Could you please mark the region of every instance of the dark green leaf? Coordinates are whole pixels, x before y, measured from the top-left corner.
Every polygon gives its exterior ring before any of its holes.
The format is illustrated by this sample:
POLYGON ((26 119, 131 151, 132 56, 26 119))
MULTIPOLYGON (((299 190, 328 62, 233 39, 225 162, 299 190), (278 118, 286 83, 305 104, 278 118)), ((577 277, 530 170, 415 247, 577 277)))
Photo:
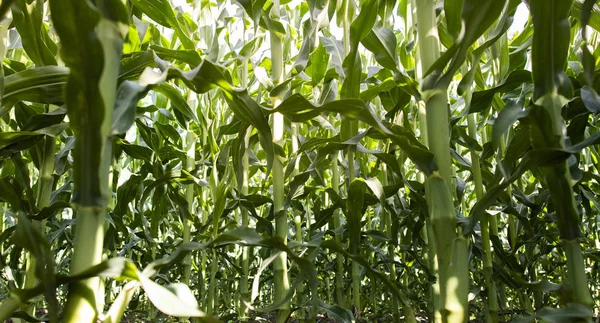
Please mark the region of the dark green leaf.
POLYGON ((531 58, 533 63, 532 68, 533 79, 535 84, 534 93, 534 102, 549 93, 557 93, 567 99, 570 99, 573 93, 573 86, 564 71, 564 67, 566 62, 570 46, 570 33, 569 14, 572 8, 573 0, 563 0, 559 1, 530 1, 529 7, 533 21, 534 31, 531 58))

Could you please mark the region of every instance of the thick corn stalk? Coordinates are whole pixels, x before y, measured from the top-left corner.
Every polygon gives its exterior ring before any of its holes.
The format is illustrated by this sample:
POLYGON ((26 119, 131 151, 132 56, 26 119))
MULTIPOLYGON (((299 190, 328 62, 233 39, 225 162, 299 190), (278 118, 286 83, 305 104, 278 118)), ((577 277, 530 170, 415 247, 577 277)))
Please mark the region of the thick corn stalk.
MULTIPOLYGON (((276 153, 273 163, 272 171, 273 187, 273 211, 275 215, 275 224, 276 236, 287 243, 288 223, 288 218, 287 213, 284 207, 285 198, 284 191, 284 177, 283 162, 280 157, 276 153)), ((287 266, 287 256, 285 252, 281 252, 274 262, 275 303, 282 303, 289 290, 289 286, 287 266)), ((271 29, 270 33, 272 72, 273 83, 278 86, 283 80, 283 53, 281 36, 275 31, 271 29)), ((274 112, 272 122, 272 133, 273 143, 277 145, 283 145, 284 141, 284 122, 283 115, 274 112)), ((289 314, 289 301, 282 304, 277 312, 277 322, 282 323, 286 321, 289 314)), ((275 0, 271 9, 271 17, 275 19, 279 18, 281 8, 278 0, 275 0)), ((281 103, 281 98, 276 96, 272 98, 273 106, 276 107, 281 103)))
MULTIPOLYGON (((112 159, 112 115, 116 96, 118 72, 123 40, 128 29, 126 21, 118 21, 119 17, 126 17, 126 9, 122 2, 116 0, 104 2, 99 8, 92 8, 90 2, 74 1, 49 1, 55 29, 61 41, 61 57, 70 71, 66 87, 66 106, 76 140, 73 165, 74 171, 74 192, 73 203, 77 212, 74 247, 71 263, 71 274, 77 274, 102 261, 104 224, 108 199, 110 195, 109 182, 109 171, 112 159), (99 12, 114 14, 118 12, 118 16, 104 17, 99 12)), ((103 299, 99 294, 101 278, 91 278, 71 284, 64 318, 64 322, 95 322, 99 311, 98 305, 103 299)))
MULTIPOLYGON (((460 261, 468 262, 467 251, 467 241, 461 238, 457 238, 455 212, 452 200, 453 190, 451 177, 452 173, 450 155, 449 120, 446 89, 436 89, 436 92, 426 99, 427 144, 434 155, 439 170, 428 177, 426 186, 429 209, 429 214, 433 231, 432 239, 435 246, 438 269, 439 295, 434 295, 433 303, 440 308, 434 308, 434 316, 436 321, 456 323, 467 321, 467 312, 469 283, 468 276, 468 264, 460 261)), ((427 71, 439 57, 439 42, 437 32, 437 25, 433 0, 420 1, 417 7, 417 28, 419 44, 420 71, 427 71)))
MULTIPOLYGON (((534 31, 532 47, 532 67, 534 86, 534 106, 530 109, 531 125, 531 139, 533 148, 565 148, 565 137, 566 129, 565 122, 561 115, 561 109, 566 103, 572 94, 572 85, 564 72, 570 44, 570 33, 569 14, 573 4, 573 0, 531 0, 529 4, 534 26, 534 31)), ((574 302, 581 304, 591 309, 593 305, 593 301, 590 295, 581 246, 579 240, 581 236, 579 213, 576 206, 568 162, 564 161, 542 169, 544 184, 549 190, 554 201, 554 209, 562 243, 567 259, 567 282, 572 288, 574 295, 574 302)))

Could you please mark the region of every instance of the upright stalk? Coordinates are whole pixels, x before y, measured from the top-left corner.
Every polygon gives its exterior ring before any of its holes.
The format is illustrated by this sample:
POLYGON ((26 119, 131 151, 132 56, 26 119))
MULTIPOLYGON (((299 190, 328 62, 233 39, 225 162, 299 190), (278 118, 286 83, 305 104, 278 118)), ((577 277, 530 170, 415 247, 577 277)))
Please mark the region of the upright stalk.
MULTIPOLYGON (((189 123, 186 136, 186 157, 185 170, 189 172, 193 171, 195 164, 195 135, 191 129, 189 123)), ((185 185, 186 200, 188 204, 188 211, 190 215, 194 213, 194 183, 185 185)), ((188 253, 183 262, 184 271, 183 276, 182 283, 189 285, 191 273, 191 257, 188 253)), ((190 232, 192 221, 189 217, 188 218, 183 219, 183 243, 189 242, 191 241, 190 232)))
MULTIPOLYGON (((336 303, 340 306, 345 306, 346 302, 344 292, 344 259, 342 255, 338 254, 336 256, 336 266, 335 285, 335 289, 336 303)), ((331 167, 332 169, 332 179, 331 184, 335 192, 339 194, 340 178, 339 168, 338 163, 338 152, 334 153, 331 167)), ((334 229, 336 232, 334 237, 336 242, 339 243, 341 242, 342 234, 336 230, 341 226, 341 218, 342 216, 340 211, 336 210, 334 214, 334 229)))
MULTIPOLYGON (((431 221, 431 217, 426 217, 423 237, 427 244, 427 259, 431 273, 438 276, 438 265, 436 248, 435 235, 431 221)), ((436 280, 429 288, 429 294, 428 313, 432 322, 441 322, 440 302, 440 289, 439 280, 436 280)), ((414 126, 419 129, 421 142, 428 147, 427 114, 425 103, 420 100, 415 103, 418 117, 418 125, 414 126)), ((415 72, 418 80, 422 79, 426 66, 422 65, 420 54, 420 45, 416 45, 419 50, 415 54, 415 72)), ((425 188, 426 198, 429 202, 429 197, 430 189, 428 188, 429 182, 421 171, 417 175, 419 181, 424 184, 425 188)), ((411 16, 415 22, 420 20, 417 12, 417 0, 413 0, 410 4, 410 8, 411 16)), ((432 64, 431 59, 429 59, 426 64, 432 64)))
MULTIPOLYGON (((389 243, 388 246, 388 256, 390 263, 390 280, 394 282, 396 281, 396 267, 394 262, 395 260, 395 244, 389 243)), ((383 219, 382 224, 382 229, 387 231, 388 236, 393 237, 392 222, 390 213, 386 209, 382 207, 383 219)), ((391 297, 392 305, 392 311, 393 319, 394 323, 399 323, 400 321, 399 303, 396 297, 391 297)), ((387 165, 384 164, 382 174, 382 184, 384 187, 388 185, 388 175, 387 165)))
MULTIPOLYGON (((275 154, 272 171, 273 193, 273 211, 275 215, 275 225, 276 237, 280 238, 285 243, 287 243, 288 222, 287 213, 284 207, 285 196, 284 195, 284 176, 283 163, 280 155, 275 154)), ((275 303, 282 303, 289 290, 289 285, 287 267, 287 254, 281 251, 274 262, 274 271, 275 303)), ((279 85, 283 80, 283 51, 281 38, 274 30, 270 30, 271 55, 272 69, 272 76, 274 85, 279 85)), ((284 122, 283 115, 279 113, 274 113, 272 117, 272 140, 275 145, 283 146, 284 142, 284 122)), ((285 302, 278 308, 276 322, 279 323, 285 323, 289 314, 289 302, 285 302)), ((280 18, 280 4, 279 0, 274 0, 271 12, 271 18, 276 20, 280 18)), ((281 98, 275 95, 272 99, 273 107, 277 107, 281 102, 281 98)))
MULTIPOLYGON (((12 15, 8 13, 7 17, 2 18, 0 22, 0 60, 3 61, 6 55, 7 38, 8 34, 8 29, 12 21, 12 15)), ((7 208, 4 203, 0 203, 0 214, 2 214, 0 218, 0 232, 4 232, 5 226, 5 216, 7 208)), ((0 68, 0 97, 4 95, 4 70, 0 68)), ((4 244, 0 241, 0 254, 4 254, 4 244)), ((0 131, 4 131, 3 127, 0 127, 0 131)), ((12 300, 10 297, 8 300, 12 300)), ((2 309, 0 306, 0 312, 2 309)))
MULTIPOLYGON (((440 296, 439 303, 442 322, 466 322, 467 318, 468 293, 469 289, 468 273, 467 242, 464 238, 456 236, 456 222, 452 197, 453 193, 451 160, 450 156, 449 119, 447 103, 447 89, 438 89, 438 91, 426 100, 426 111, 427 133, 429 149, 434 155, 438 170, 427 179, 429 183, 426 185, 427 197, 437 254, 438 270, 438 279, 440 286, 440 296)), ((417 8, 417 30, 419 42, 419 54, 421 71, 427 71, 439 57, 439 41, 437 33, 437 24, 433 0, 422 0, 417 8)))
MULTIPOLYGON (((486 322, 498 323, 498 309, 496 289, 496 285, 492 277, 493 271, 490 237, 489 224, 490 222, 488 217, 482 217, 480 220, 482 246, 484 255, 483 256, 483 269, 487 295, 487 309, 486 322)), ((475 192, 477 200, 481 199, 483 196, 483 183, 482 179, 479 155, 475 152, 471 152, 472 171, 475 187, 475 192)), ((476 138, 477 134, 475 114, 468 114, 468 130, 471 137, 476 138)))
MULTIPOLYGON (((242 247, 242 276, 240 282, 240 305, 239 310, 240 322, 247 322, 249 318, 248 315, 248 308, 245 302, 250 302, 250 292, 248 283, 249 279, 249 256, 251 252, 251 247, 242 247)), ((248 154, 249 144, 249 133, 245 133, 243 140, 242 169, 242 178, 240 184, 240 193, 243 195, 248 195, 249 191, 249 158, 248 154)), ((241 86, 245 89, 248 85, 248 60, 244 59, 242 62, 241 75, 241 86)), ((242 227, 249 227, 249 217, 248 210, 242 207, 240 211, 241 217, 242 227)), ((246 42, 246 35, 245 20, 243 20, 243 41, 246 42)))
MULTIPOLYGON (((343 21, 343 36, 344 54, 347 58, 351 53, 351 43, 350 38, 351 28, 351 22, 354 16, 353 8, 354 9, 353 0, 344 0, 342 4, 344 18, 343 21)), ((360 288, 361 281, 360 276, 360 268, 358 262, 352 262, 352 296, 353 304, 360 316, 361 309, 360 288)), ((349 189, 350 185, 356 176, 355 171, 355 146, 350 145, 346 150, 348 173, 346 188, 349 189)), ((344 117, 341 124, 341 140, 344 141, 354 136, 358 131, 358 122, 344 117)), ((342 97, 342 99, 347 99, 352 97, 342 97)))
MULTIPOLYGON (((566 125, 560 111, 572 94, 572 85, 564 71, 570 47, 571 38, 569 16, 573 4, 573 0, 531 0, 529 5, 534 27, 532 47, 532 69, 534 85, 534 105, 529 112, 535 122, 530 123, 532 143, 533 148, 554 148, 565 149, 565 143, 566 125)), ((576 204, 568 162, 566 160, 547 167, 542 168, 544 184, 549 190, 552 198, 561 240, 567 262, 567 281, 573 291, 573 301, 591 309, 593 308, 594 302, 590 294, 580 240, 581 236, 580 219, 576 204)))
MULTIPOLYGON (((42 158, 39 172, 39 177, 37 185, 37 208, 40 210, 50 205, 50 201, 53 185, 54 159, 56 143, 56 138, 47 135, 43 140, 44 143, 41 157, 42 158)), ((35 273, 36 261, 35 257, 30 252, 26 255, 28 260, 24 286, 26 288, 33 288, 37 282, 35 273)), ((45 220, 40 221, 36 221, 32 224, 43 234, 45 233, 45 220)), ((35 315, 35 303, 30 305, 27 311, 30 315, 35 315)))
MULTIPOLYGON (((70 74, 67 82, 66 99, 67 110, 76 141, 73 154, 74 184, 74 193, 73 202, 77 215, 75 229, 74 248, 71 260, 71 274, 77 274, 102 261, 104 225, 107 209, 107 202, 110 197, 109 174, 112 158, 112 114, 115 102, 122 45, 126 32, 119 28, 121 22, 104 19, 99 12, 107 12, 90 7, 90 3, 74 0, 51 0, 50 5, 54 27, 61 41, 61 55, 65 63, 70 69, 70 74)), ((64 315, 64 322, 95 322, 99 312, 98 304, 104 299, 98 294, 101 281, 98 277, 71 283, 64 315)), ((111 2, 113 12, 126 13, 126 7, 121 2, 111 2)))

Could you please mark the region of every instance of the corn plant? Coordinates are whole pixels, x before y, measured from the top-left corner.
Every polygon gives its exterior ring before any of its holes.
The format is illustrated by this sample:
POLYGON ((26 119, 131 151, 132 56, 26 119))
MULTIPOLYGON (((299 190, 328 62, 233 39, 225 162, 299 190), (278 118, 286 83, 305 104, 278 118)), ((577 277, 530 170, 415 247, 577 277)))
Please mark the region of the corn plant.
POLYGON ((598 225, 600 73, 600 6, 596 0, 318 0, 227 0, 223 1, 135 0, 5 0, 0 5, 0 202, 1 320, 16 322, 372 322, 591 322, 598 317, 600 233, 598 225))

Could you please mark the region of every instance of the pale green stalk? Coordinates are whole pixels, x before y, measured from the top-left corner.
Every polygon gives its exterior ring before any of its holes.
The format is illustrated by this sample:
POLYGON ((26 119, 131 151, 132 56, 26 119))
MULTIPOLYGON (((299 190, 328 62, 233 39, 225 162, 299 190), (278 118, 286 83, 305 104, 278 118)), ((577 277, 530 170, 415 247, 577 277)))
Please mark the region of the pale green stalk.
MULTIPOLYGON (((396 281, 396 267, 394 263, 395 257, 395 249, 393 244, 388 244, 388 255, 390 262, 390 281, 396 281)), ((382 207, 383 217, 382 221, 384 229, 387 229, 387 233, 389 237, 393 237, 392 225, 392 221, 390 213, 382 207)), ((392 304, 392 309, 393 319, 395 323, 399 323, 400 317, 398 300, 394 297, 391 298, 392 304)), ((387 165, 383 164, 382 175, 382 185, 387 187, 388 183, 388 172, 387 165)))
MULTIPOLYGON (((487 294, 487 307, 486 322, 498 323, 498 310, 496 289, 496 285, 492 277, 493 271, 492 255, 491 248, 489 226, 489 218, 484 216, 480 219, 481 233, 481 237, 483 252, 483 266, 484 276, 487 294)), ((475 152, 471 152, 472 172, 474 180, 476 199, 478 200, 482 198, 484 194, 479 155, 475 152)), ((476 139, 477 134, 476 123, 476 118, 475 114, 468 114, 468 129, 470 136, 476 139)), ((470 93, 466 96, 470 98, 470 93)))
MULTIPOLYGON (((581 233, 578 222, 572 222, 578 220, 573 190, 571 184, 572 181, 569 168, 567 161, 563 161, 544 170, 544 178, 553 198, 561 198, 556 211, 558 220, 558 224, 561 236, 561 243, 566 255, 567 265, 567 276, 568 282, 573 290, 574 302, 582 305, 588 308, 592 309, 594 305, 594 301, 591 296, 585 268, 582 248, 579 239, 581 233)), ((565 105, 564 98, 559 97, 558 93, 550 93, 539 99, 536 103, 542 106, 550 116, 551 127, 554 131, 545 135, 555 138, 560 137, 558 144, 561 149, 566 146, 563 136, 565 125, 561 115, 561 108, 565 105)))
MULTIPOLYGON (((284 205, 285 198, 284 193, 284 177, 283 162, 280 156, 276 153, 273 163, 272 171, 273 193, 273 211, 275 215, 275 236, 282 239, 283 243, 287 243, 288 222, 287 215, 284 205)), ((281 252, 274 262, 274 285, 275 289, 274 298, 275 303, 282 303, 289 290, 289 286, 287 264, 287 253, 281 252)), ((272 72, 273 83, 278 86, 283 80, 283 60, 282 41, 274 30, 270 30, 270 36, 271 50, 272 72)), ((272 117, 272 130, 273 144, 283 146, 284 142, 284 121, 283 116, 279 113, 274 113, 272 117)), ((287 319, 289 312, 289 302, 285 302, 278 310, 276 319, 277 323, 284 323, 287 319)), ((280 18, 280 5, 279 0, 275 0, 270 13, 272 18, 276 20, 280 18)), ((281 102, 281 98, 276 96, 272 98, 273 107, 277 107, 281 102)))
MULTIPOLYGON (((429 184, 425 187, 429 192, 427 196, 432 226, 435 236, 438 265, 438 276, 440 287, 440 307, 441 321, 453 323, 466 322, 467 318, 468 293, 469 289, 468 272, 468 263, 463 265, 460 261, 468 261, 467 252, 467 240, 457 237, 455 228, 456 224, 455 212, 452 200, 453 185, 450 153, 449 120, 447 101, 447 88, 437 90, 426 99, 426 113, 428 140, 429 149, 434 155, 438 170, 428 177, 429 184)), ((427 71, 439 57, 439 42, 437 32, 437 25, 433 0, 424 0, 416 7, 418 19, 417 29, 419 42, 419 55, 421 67, 421 71, 427 71)))
MULTIPOLYGON (((431 221, 431 217, 427 217, 425 223, 425 234, 423 234, 424 239, 427 243, 427 255, 429 267, 432 274, 438 276, 438 261, 437 257, 435 235, 431 221)), ((430 318, 433 322, 441 322, 440 301, 440 289, 439 280, 436 280, 429 288, 430 298, 428 303, 430 318)), ((418 126, 414 125, 419 130, 421 142, 428 147, 427 114, 426 106, 424 101, 419 100, 415 103, 418 117, 418 126)), ((422 79, 423 75, 426 71, 425 69, 433 63, 432 59, 426 56, 426 66, 422 61, 420 53, 422 44, 418 43, 415 55, 415 72, 418 80, 422 79)), ((418 180, 424 184, 426 197, 428 201, 430 200, 429 193, 430 195, 429 183, 422 172, 417 173, 418 180)), ((412 12, 412 20, 416 21, 420 20, 417 11, 417 0, 412 0, 407 11, 412 12)), ((426 33, 426 30, 421 31, 426 33)), ((434 44, 429 45, 434 47, 434 44)))
MULTIPOLYGON (((193 171, 195 164, 195 135, 188 125, 186 140, 186 157, 185 170, 189 172, 193 171)), ((188 211, 190 215, 194 214, 194 209, 193 205, 194 201, 194 183, 190 184, 185 185, 186 200, 188 204, 188 211)), ((184 269, 182 283, 189 285, 191 273, 191 256, 188 254, 184 259, 183 263, 184 269)), ((189 242, 191 241, 190 232, 190 228, 193 223, 191 219, 185 218, 187 219, 183 219, 183 243, 189 242)))
MULTIPOLYGON (((249 257, 252 250, 250 247, 242 247, 242 275, 240 283, 240 305, 239 309, 240 322, 247 322, 249 313, 246 302, 250 302, 249 277, 249 257)), ((248 155, 249 143, 249 132, 244 135, 243 143, 244 151, 242 157, 242 177, 240 185, 240 193, 243 195, 248 195, 249 191, 249 159, 248 155)), ((242 62, 241 75, 241 86, 245 89, 248 85, 248 60, 244 59, 242 62)), ((242 207, 240 211, 241 215, 241 223, 243 227, 249 227, 249 217, 248 210, 242 207)), ((244 12, 243 42, 246 42, 245 14, 244 12)))
MULTIPOLYGON (((193 171, 195 167, 195 145, 196 137, 194 133, 190 128, 189 122, 187 126, 188 127, 186 137, 186 155, 185 170, 189 172, 193 171)), ((192 216, 195 214, 194 209, 194 183, 185 185, 186 200, 188 204, 188 213, 192 216)), ((191 260, 191 255, 187 254, 183 261, 183 268, 184 270, 182 279, 182 283, 189 286, 190 282, 192 265, 191 260)), ((191 240, 191 235, 190 233, 193 222, 191 218, 183 218, 183 243, 190 242, 191 240)), ((188 95, 188 102, 192 108, 194 107, 196 101, 190 99, 191 91, 188 95)), ((198 319, 192 318, 193 323, 198 319)), ((201 284, 200 280, 198 283, 201 284)))
MULTIPOLYGON (((431 217, 427 217, 425 222, 423 238, 427 243, 427 259, 431 273, 438 276, 438 261, 437 257, 435 235, 431 221, 431 217)), ((440 289, 439 280, 437 280, 429 286, 429 290, 430 298, 428 303, 430 319, 435 322, 441 322, 440 301, 440 289)), ((415 103, 418 117, 418 126, 415 126, 419 129, 421 141, 426 147, 428 144, 427 110, 424 101, 419 100, 415 103)), ((415 53, 415 71, 418 80, 422 79, 426 66, 422 62, 420 52, 421 44, 417 44, 417 50, 415 53)), ((411 0, 408 11, 413 13, 409 15, 414 21, 418 21, 419 17, 417 11, 417 0, 411 0)), ((425 185, 426 200, 430 200, 429 194, 430 190, 428 187, 429 183, 422 172, 417 173, 418 180, 425 185)), ((432 64, 431 58, 425 64, 432 64)))
MULTIPOLYGON (((296 155, 299 148, 298 137, 298 123, 291 123, 290 130, 291 139, 292 147, 292 154, 296 155)), ((302 243, 303 239, 302 224, 303 221, 302 216, 297 212, 294 217, 294 221, 296 232, 296 242, 302 243)), ((303 304, 305 300, 304 293, 304 286, 300 285, 297 290, 297 301, 299 305, 303 304)), ((305 322, 305 318, 306 312, 304 308, 302 308, 297 310, 297 320, 301 323, 305 322)), ((295 162, 291 177, 295 176, 299 171, 299 165, 298 161, 295 162)), ((307 214, 307 218, 303 220, 308 224, 310 221, 307 214)))
MULTIPOLYGON (((71 274, 77 274, 82 272, 94 265, 99 264, 102 260, 104 233, 104 222, 107 212, 106 208, 110 195, 109 176, 112 157, 112 113, 116 96, 118 70, 119 66, 118 57, 113 56, 115 35, 120 35, 116 25, 106 20, 102 20, 96 28, 96 32, 102 44, 105 59, 103 74, 99 81, 100 92, 104 101, 104 118, 100 127, 103 140, 103 147, 98 147, 102 152, 99 178, 103 179, 100 186, 101 202, 99 206, 78 205, 74 208, 77 212, 77 221, 75 228, 74 248, 71 260, 71 274)), ((65 311, 64 322, 82 323, 95 321, 101 308, 97 308, 104 298, 99 294, 101 278, 95 277, 72 284, 65 311)))
MULTIPOLYGON (((198 280, 199 284, 199 295, 206 295, 206 286, 205 282, 207 281, 207 263, 208 261, 207 256, 207 252, 202 252, 200 262, 200 268, 198 280)), ((201 192, 199 200, 197 204, 204 207, 200 208, 201 213, 201 224, 205 226, 208 222, 208 211, 206 208, 209 202, 208 199, 208 190, 204 189, 201 192)), ((202 148, 208 145, 208 136, 200 136, 202 148)), ((201 305, 204 312, 208 312, 208 300, 205 300, 201 305)), ((203 167, 203 178, 208 178, 208 167, 203 167)), ((203 101, 204 106, 210 106, 210 103, 206 95, 203 97, 204 103, 203 101)), ((203 133, 207 133, 208 129, 204 126, 201 125, 203 133)))
MULTIPOLYGON (((492 236, 498 238, 499 238, 498 225, 498 221, 496 216, 488 217, 488 225, 490 236, 490 241, 492 236)), ((506 303, 505 290, 503 282, 498 282, 496 289, 498 293, 497 302, 499 309, 506 303)), ((488 134, 486 131, 482 131, 481 134, 482 140, 482 144, 488 143, 488 134)), ((492 254, 492 257, 497 257, 497 254, 492 254)))
POLYGON ((213 248, 211 251, 211 264, 209 281, 208 298, 206 312, 208 316, 212 316, 215 312, 218 306, 218 301, 216 295, 216 284, 217 286, 216 278, 216 274, 218 270, 218 265, 216 252, 213 248))
MULTIPOLYGON (((345 56, 350 55, 350 27, 353 14, 350 9, 355 7, 351 4, 352 0, 344 0, 342 5, 344 9, 343 30, 343 36, 344 52, 345 56)), ((360 268, 358 263, 352 261, 352 297, 354 306, 359 314, 361 311, 361 303, 360 286, 361 282, 360 277, 360 268)), ((341 128, 341 134, 342 140, 349 139, 357 133, 358 127, 357 121, 343 118, 341 128)), ((349 146, 346 152, 347 156, 348 177, 346 187, 349 188, 350 184, 356 176, 355 171, 355 147, 349 146)))
MULTIPOLYGON (((42 154, 42 163, 40 169, 39 177, 37 185, 37 206, 39 210, 50 205, 50 201, 53 185, 54 160, 56 141, 55 137, 47 136, 43 139, 44 143, 44 146, 42 154)), ((27 259, 28 259, 25 279, 24 288, 32 288, 36 285, 37 281, 35 273, 36 261, 35 257, 31 253, 27 253, 27 259)), ((45 220, 40 221, 34 221, 33 224, 42 234, 45 234, 45 220)), ((35 315, 35 302, 28 307, 27 312, 31 315, 35 315)))
MULTIPOLYGON (((338 254, 337 253, 336 258, 335 292, 336 300, 337 304, 344 307, 346 302, 344 292, 344 284, 343 280, 344 276, 344 259, 342 255, 338 254)), ((338 162, 338 153, 334 153, 331 167, 332 171, 332 177, 331 184, 334 190, 339 194, 340 178, 338 162)), ((334 214, 334 230, 338 229, 341 225, 341 215, 338 209, 334 214)), ((341 233, 336 231, 335 236, 335 241, 340 244, 341 241, 341 233)))

